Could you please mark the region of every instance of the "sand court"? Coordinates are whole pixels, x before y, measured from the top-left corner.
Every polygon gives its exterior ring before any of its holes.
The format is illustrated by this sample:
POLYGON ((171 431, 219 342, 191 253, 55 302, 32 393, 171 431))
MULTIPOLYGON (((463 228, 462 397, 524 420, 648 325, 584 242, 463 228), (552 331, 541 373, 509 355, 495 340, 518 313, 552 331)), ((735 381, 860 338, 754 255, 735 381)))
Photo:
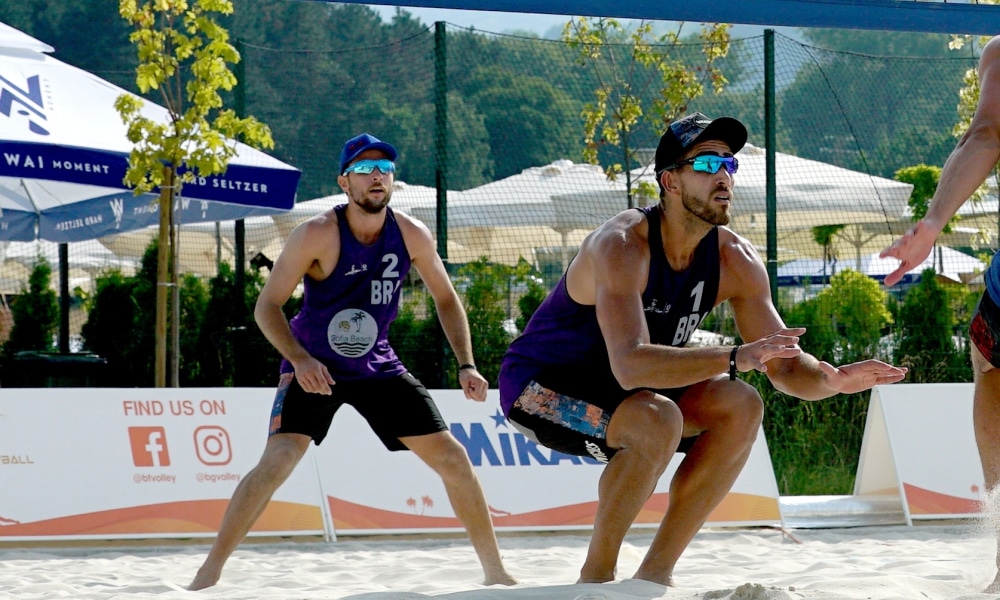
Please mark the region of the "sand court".
POLYGON ((588 534, 500 534, 500 547, 510 572, 522 582, 513 588, 481 586, 482 572, 470 545, 462 538, 344 538, 336 542, 304 540, 249 542, 237 548, 217 586, 196 593, 184 590, 203 560, 209 546, 203 543, 141 545, 126 543, 68 547, 42 544, 0 546, 0 600, 76 599, 80 600, 171 599, 179 598, 306 600, 318 599, 403 600, 432 597, 453 600, 736 600, 835 599, 888 600, 892 599, 967 600, 998 597, 980 593, 994 575, 995 539, 978 522, 820 529, 710 529, 701 531, 681 558, 674 575, 675 588, 629 579, 653 537, 650 530, 632 531, 621 551, 617 581, 605 584, 574 584, 586 553, 588 534))

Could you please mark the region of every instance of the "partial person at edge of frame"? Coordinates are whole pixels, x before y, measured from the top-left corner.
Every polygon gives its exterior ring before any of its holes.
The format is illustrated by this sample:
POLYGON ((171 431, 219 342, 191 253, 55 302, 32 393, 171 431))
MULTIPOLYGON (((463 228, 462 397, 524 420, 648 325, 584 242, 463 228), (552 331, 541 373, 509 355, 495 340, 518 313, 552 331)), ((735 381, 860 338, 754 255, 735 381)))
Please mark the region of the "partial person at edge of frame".
MULTIPOLYGON (((905 274, 919 265, 927 258, 944 227, 989 175, 1000 161, 1000 37, 994 37, 985 46, 979 60, 980 95, 972 122, 946 161, 938 184, 925 216, 879 255, 900 260, 899 267, 884 279, 885 286, 891 287, 900 281, 905 274)), ((993 255, 984 277, 986 288, 978 304, 970 324, 971 354, 974 381, 973 414, 975 438, 984 474, 987 493, 994 493, 1000 483, 1000 359, 1000 261, 997 252, 993 255)), ((986 593, 1000 593, 1000 571, 986 589, 986 593)), ((1000 569, 1000 539, 998 539, 995 563, 1000 569)))

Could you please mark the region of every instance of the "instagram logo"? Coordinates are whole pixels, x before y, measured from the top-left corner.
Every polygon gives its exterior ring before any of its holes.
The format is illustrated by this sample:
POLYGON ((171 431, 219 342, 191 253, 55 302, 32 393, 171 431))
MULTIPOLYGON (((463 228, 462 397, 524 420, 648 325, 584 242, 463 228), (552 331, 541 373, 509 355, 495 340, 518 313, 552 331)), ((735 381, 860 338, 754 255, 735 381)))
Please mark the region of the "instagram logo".
POLYGON ((129 427, 128 430, 134 465, 138 467, 165 467, 171 465, 165 434, 164 427, 129 427))
POLYGON ((228 433, 224 428, 217 426, 200 426, 194 432, 194 440, 197 457, 203 464, 210 466, 219 466, 228 464, 232 458, 232 452, 228 433))

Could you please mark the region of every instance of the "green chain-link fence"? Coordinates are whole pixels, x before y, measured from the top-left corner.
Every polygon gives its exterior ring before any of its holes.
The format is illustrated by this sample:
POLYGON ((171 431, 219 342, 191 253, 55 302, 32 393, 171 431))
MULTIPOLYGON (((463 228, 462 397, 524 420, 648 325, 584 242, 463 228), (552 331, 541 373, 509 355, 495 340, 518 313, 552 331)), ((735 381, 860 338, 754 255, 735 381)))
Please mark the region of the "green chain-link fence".
MULTIPOLYGON (((564 41, 486 33, 444 25, 444 51, 435 30, 403 14, 386 24, 364 6, 315 3, 248 2, 257 10, 239 10, 230 27, 243 52, 247 112, 271 126, 277 145, 273 154, 303 170, 297 208, 287 215, 246 220, 246 256, 264 277, 293 225, 344 200, 335 183, 342 141, 364 130, 394 144, 401 152, 392 206, 420 217, 438 238, 458 288, 464 292, 486 273, 499 285, 505 336, 516 330, 522 303, 555 283, 587 232, 630 203, 626 182, 631 180, 634 206, 654 201, 639 184, 652 181, 649 165, 662 126, 640 125, 630 135, 630 162, 612 145, 598 145, 598 165, 583 164, 583 112, 604 77, 564 41), (438 230, 436 181, 447 181, 447 228, 438 230), (633 172, 610 181, 603 170, 616 163, 633 172), (444 163, 437 162, 440 133, 447 139, 444 163), (440 131, 440 99, 446 98, 446 130, 440 131)), ((945 38, 924 58, 830 51, 778 34, 774 44, 775 133, 777 202, 775 246, 779 304, 783 313, 800 320, 828 314, 795 307, 828 287, 830 277, 847 269, 872 269, 869 258, 910 226, 909 186, 892 180, 897 169, 922 164, 941 166, 957 140, 952 134, 963 74, 976 63, 971 51, 947 53, 945 38)), ((765 74, 764 36, 735 40, 718 66, 728 81, 717 95, 706 82, 705 94, 673 110, 740 117, 750 129, 749 145, 740 155, 731 228, 750 239, 767 257, 765 74)), ((75 290, 70 328, 76 335, 84 324, 96 277, 111 266, 133 275, 153 232, 138 232, 70 246, 70 290, 75 290)), ((942 244, 965 254, 941 254, 936 266, 953 305, 969 303, 957 290, 976 290, 975 266, 965 259, 996 244, 996 195, 973 206, 942 244)), ((232 222, 187 228, 181 242, 182 270, 206 281, 217 274, 219 262, 233 263, 232 222)), ((54 245, 9 243, 0 275, 3 293, 18 294, 36 254, 44 252, 55 267, 54 245)), ((648 104, 658 91, 652 65, 629 76, 638 97, 648 104)), ((704 48, 691 42, 661 49, 667 58, 698 66, 704 48)), ((418 322, 429 310, 419 282, 411 280, 405 294, 405 307, 418 322)), ((724 310, 704 326, 728 336, 735 334, 724 310)), ((950 326, 959 338, 967 313, 960 310, 950 326)), ((97 71, 128 88, 129 74, 97 71)), ((881 332, 901 335, 904 321, 898 318, 881 332)), ((628 55, 630 46, 611 46, 619 58, 628 55)), ((254 351, 273 352, 260 338, 254 351)), ((882 340, 888 355, 899 344, 882 340)), ((400 351, 426 352, 425 346, 400 351)))

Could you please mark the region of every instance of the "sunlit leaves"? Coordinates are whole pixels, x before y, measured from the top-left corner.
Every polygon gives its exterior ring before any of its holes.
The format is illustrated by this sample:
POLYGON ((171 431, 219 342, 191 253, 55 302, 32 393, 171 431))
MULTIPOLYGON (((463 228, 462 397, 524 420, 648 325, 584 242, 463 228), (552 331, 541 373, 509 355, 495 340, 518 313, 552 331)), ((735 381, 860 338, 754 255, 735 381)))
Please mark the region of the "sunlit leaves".
MULTIPOLYGON (((679 49, 683 24, 674 30, 658 36, 649 22, 644 21, 628 29, 614 18, 573 18, 564 26, 562 41, 578 52, 577 61, 592 71, 598 83, 593 92, 593 101, 586 104, 581 112, 584 144, 583 161, 598 165, 600 151, 605 148, 618 148, 622 160, 604 168, 610 179, 637 166, 636 152, 643 146, 650 147, 669 122, 685 113, 691 100, 705 93, 706 86, 718 94, 727 81, 715 64, 729 53, 728 24, 705 25, 699 35, 701 58, 697 61, 685 60, 679 49)), ((631 188, 631 178, 627 176, 627 183, 631 188)))
POLYGON ((255 147, 272 148, 274 144, 269 128, 252 117, 241 118, 230 110, 222 110, 223 102, 220 92, 232 90, 238 82, 228 66, 240 60, 239 54, 229 40, 229 33, 215 21, 215 16, 232 14, 231 0, 199 0, 192 2, 181 0, 120 0, 119 12, 134 28, 129 40, 136 46, 139 63, 136 72, 136 84, 144 94, 155 90, 170 116, 167 122, 152 121, 141 114, 141 100, 125 95, 119 98, 116 107, 127 126, 129 140, 134 144, 124 182, 138 193, 149 192, 164 182, 164 167, 185 171, 184 182, 196 177, 222 173, 236 152, 235 139, 255 147))

